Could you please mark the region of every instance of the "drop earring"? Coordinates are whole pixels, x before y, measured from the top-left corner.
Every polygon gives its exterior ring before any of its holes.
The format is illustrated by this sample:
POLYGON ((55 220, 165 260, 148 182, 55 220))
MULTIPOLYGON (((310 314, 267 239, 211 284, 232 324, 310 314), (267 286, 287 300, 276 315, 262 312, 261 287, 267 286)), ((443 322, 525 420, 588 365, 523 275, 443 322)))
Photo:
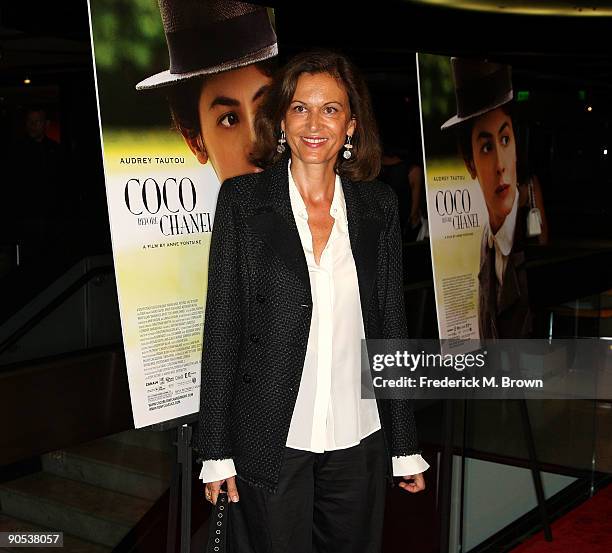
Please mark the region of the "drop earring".
POLYGON ((344 145, 345 150, 343 154, 344 159, 349 160, 352 156, 351 148, 352 150, 353 146, 351 143, 351 136, 347 135, 346 139, 346 143, 344 145))
POLYGON ((281 154, 285 152, 286 148, 284 144, 286 143, 286 138, 285 131, 281 130, 281 134, 279 139, 278 140, 277 151, 280 155, 281 154))

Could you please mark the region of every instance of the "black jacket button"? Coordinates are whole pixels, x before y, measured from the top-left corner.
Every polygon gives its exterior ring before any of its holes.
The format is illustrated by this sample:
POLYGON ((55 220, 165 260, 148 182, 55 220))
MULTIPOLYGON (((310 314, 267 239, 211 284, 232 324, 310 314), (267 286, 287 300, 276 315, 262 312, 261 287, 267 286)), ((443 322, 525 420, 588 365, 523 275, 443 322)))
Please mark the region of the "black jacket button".
POLYGON ((252 343, 256 343, 260 340, 259 339, 258 335, 253 333, 253 334, 250 335, 250 340, 252 343))
POLYGON ((255 296, 258 303, 262 304, 265 302, 265 298, 261 293, 257 293, 256 296, 255 296))
POLYGON ((244 373, 242 378, 245 383, 250 383, 252 380, 251 375, 248 373, 244 373))

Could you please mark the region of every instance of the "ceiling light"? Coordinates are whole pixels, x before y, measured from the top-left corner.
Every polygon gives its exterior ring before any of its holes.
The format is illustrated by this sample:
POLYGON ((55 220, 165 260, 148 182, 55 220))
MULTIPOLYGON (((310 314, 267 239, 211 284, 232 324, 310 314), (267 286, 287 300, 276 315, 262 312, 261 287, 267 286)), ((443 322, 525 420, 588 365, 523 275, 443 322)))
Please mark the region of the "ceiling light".
POLYGON ((520 0, 504 0, 412 0, 417 3, 441 7, 461 9, 475 11, 519 14, 526 15, 571 16, 581 17, 612 16, 612 7, 609 1, 603 0, 592 0, 586 5, 577 6, 576 3, 559 0, 540 0, 536 1, 520 0))

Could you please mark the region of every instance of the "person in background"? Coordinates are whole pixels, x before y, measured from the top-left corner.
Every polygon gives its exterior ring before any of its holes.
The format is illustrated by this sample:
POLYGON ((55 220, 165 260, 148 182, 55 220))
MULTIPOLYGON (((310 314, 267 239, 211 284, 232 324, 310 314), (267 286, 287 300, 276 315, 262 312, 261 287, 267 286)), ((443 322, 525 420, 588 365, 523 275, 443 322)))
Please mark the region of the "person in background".
POLYGON ((49 245, 58 229, 58 222, 63 220, 62 215, 67 209, 69 199, 69 190, 66 186, 66 165, 60 144, 47 136, 49 122, 46 110, 40 106, 29 106, 24 113, 23 128, 24 134, 11 145, 6 165, 4 199, 6 205, 11 206, 6 212, 0 225, 5 243, 12 244, 19 248, 19 264, 32 266, 48 253, 49 245))
POLYGON ((30 210, 29 215, 43 216, 47 214, 51 215, 56 206, 60 190, 63 167, 61 149, 59 144, 47 136, 47 128, 49 123, 45 109, 38 106, 31 106, 26 110, 24 124, 25 132, 23 137, 15 143, 10 161, 13 167, 14 181, 13 185, 17 188, 25 203, 20 205, 30 210))
POLYGON ((221 492, 231 499, 231 551, 269 553, 332 551, 339 553, 376 553, 380 552, 387 481, 401 477, 400 488, 412 493, 424 489, 423 471, 429 466, 420 455, 411 401, 386 401, 361 398, 361 340, 365 338, 407 338, 402 276, 402 253, 397 199, 388 185, 374 180, 380 169, 380 149, 367 87, 351 63, 339 54, 322 51, 302 54, 291 59, 270 87, 256 120, 257 141, 253 160, 265 171, 229 179, 221 186, 211 244, 204 336, 199 422, 194 445, 200 457, 206 498, 215 505, 221 492))
POLYGON ((378 179, 390 185, 397 195, 400 215, 400 223, 403 238, 408 241, 414 241, 423 223, 423 215, 421 207, 424 191, 424 174, 421 165, 410 157, 404 156, 401 152, 390 146, 384 145, 381 171, 378 179))

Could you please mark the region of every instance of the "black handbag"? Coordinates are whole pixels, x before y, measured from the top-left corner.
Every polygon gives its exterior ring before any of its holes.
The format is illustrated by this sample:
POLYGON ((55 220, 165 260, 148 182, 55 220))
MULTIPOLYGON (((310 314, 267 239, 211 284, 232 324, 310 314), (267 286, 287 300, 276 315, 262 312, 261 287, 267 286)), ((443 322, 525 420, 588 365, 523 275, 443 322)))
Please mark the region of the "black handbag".
POLYGON ((216 504, 212 509, 209 521, 208 534, 208 540, 205 553, 228 553, 229 549, 227 543, 227 536, 229 521, 229 503, 227 493, 219 493, 216 504))

